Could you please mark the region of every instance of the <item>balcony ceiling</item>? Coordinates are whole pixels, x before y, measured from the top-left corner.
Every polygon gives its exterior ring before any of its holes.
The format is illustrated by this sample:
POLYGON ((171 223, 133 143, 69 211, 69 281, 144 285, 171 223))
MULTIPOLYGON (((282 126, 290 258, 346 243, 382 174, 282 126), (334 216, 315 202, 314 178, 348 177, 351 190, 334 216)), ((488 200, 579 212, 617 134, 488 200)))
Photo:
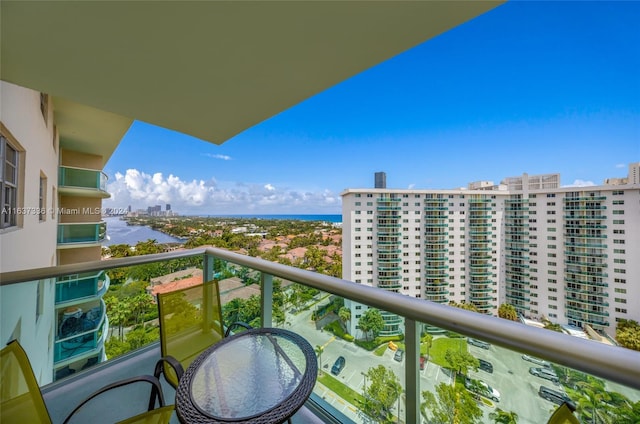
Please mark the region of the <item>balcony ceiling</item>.
POLYGON ((191 135, 219 145, 242 131, 342 81, 500 5, 503 1, 345 2, 321 1, 272 2, 164 1, 86 1, 5 1, 1 2, 1 75, 3 80, 50 94, 55 97, 58 116, 65 122, 60 125, 61 136, 69 143, 100 133, 87 123, 101 123, 102 128, 116 125, 109 137, 103 135, 107 159, 133 118, 191 135))

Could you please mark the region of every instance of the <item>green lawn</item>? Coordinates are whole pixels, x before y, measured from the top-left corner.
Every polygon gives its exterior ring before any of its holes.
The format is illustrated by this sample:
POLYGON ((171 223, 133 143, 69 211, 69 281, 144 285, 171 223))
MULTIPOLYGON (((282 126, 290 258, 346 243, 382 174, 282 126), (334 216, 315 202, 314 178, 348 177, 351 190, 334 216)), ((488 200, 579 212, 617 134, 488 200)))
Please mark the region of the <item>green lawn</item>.
POLYGON ((359 409, 364 399, 362 396, 327 373, 321 372, 317 380, 340 397, 353 405, 359 409))
MULTIPOLYGON (((429 352, 431 362, 435 363, 440 366, 445 367, 449 365, 445 359, 446 350, 458 350, 467 351, 467 343, 466 339, 460 338, 454 339, 442 337, 433 340, 433 344, 429 352)), ((424 351, 426 354, 426 347, 423 345, 424 351)))

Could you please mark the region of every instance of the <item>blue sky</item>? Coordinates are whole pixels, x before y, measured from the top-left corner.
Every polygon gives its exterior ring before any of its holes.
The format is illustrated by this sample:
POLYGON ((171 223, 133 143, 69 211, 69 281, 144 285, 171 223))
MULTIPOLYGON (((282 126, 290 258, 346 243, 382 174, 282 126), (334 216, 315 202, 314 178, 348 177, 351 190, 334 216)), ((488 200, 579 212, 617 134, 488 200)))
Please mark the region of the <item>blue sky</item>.
POLYGON ((628 163, 640 161, 640 30, 636 29, 640 14, 640 2, 569 2, 514 2, 506 4, 321 93, 241 133, 220 146, 140 122, 133 125, 105 167, 112 196, 103 206, 143 208, 171 202, 173 210, 183 214, 341 213, 340 192, 346 188, 372 188, 374 171, 386 171, 388 188, 457 188, 482 179, 497 182, 508 176, 560 172, 563 185, 600 185, 605 178, 626 176, 628 163))

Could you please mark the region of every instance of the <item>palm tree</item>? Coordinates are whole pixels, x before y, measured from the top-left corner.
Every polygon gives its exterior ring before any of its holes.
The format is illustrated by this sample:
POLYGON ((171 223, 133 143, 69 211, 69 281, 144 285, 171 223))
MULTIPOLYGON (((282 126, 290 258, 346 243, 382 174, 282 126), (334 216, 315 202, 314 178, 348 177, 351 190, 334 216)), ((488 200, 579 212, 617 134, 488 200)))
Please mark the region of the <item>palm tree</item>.
POLYGON ((505 411, 499 408, 497 408, 495 412, 491 412, 489 415, 489 419, 494 420, 494 423, 499 424, 517 424, 518 416, 516 412, 510 411, 505 411))
POLYGON ((316 345, 315 350, 316 353, 318 358, 318 374, 320 374, 322 367, 322 361, 321 357, 324 349, 324 347, 319 345, 316 345))
POLYGON ((351 312, 349 308, 345 307, 341 307, 338 312, 338 316, 341 322, 344 324, 345 328, 347 328, 346 326, 348 321, 350 321, 351 317, 351 312))
POLYGON ((613 423, 612 408, 610 404, 611 396, 605 390, 603 382, 594 378, 588 378, 588 380, 576 383, 578 389, 574 392, 577 399, 577 409, 581 417, 583 422, 594 424, 608 424, 613 423))

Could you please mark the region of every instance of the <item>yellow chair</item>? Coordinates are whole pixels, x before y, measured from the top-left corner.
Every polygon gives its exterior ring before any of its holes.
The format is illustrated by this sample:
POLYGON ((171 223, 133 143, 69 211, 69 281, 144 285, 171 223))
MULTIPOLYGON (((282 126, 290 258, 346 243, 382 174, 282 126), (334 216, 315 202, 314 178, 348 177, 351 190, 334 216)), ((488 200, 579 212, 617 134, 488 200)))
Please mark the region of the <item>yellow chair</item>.
POLYGON ((225 332, 223 321, 218 282, 213 280, 195 286, 164 293, 158 293, 157 299, 160 327, 160 340, 162 357, 156 365, 154 376, 158 378, 164 373, 166 381, 176 389, 185 369, 206 349, 228 335, 233 328, 237 327, 252 328, 245 323, 237 322, 230 325, 225 332))
POLYGON ((566 402, 564 402, 561 406, 556 409, 550 418, 547 424, 580 424, 579 421, 575 415, 573 415, 573 411, 575 410, 575 406, 566 402))
MULTIPOLYGON (((14 340, 0 351, 0 423, 18 423, 52 423, 27 355, 18 342, 14 340)), ((132 424, 136 423, 153 424, 168 423, 173 412, 173 406, 165 406, 164 399, 159 381, 154 376, 140 376, 119 381, 104 387, 91 395, 76 407, 63 422, 66 423, 89 401, 95 397, 109 390, 138 382, 146 382, 151 384, 151 398, 149 410, 126 420, 121 423, 132 424), (153 409, 157 397, 159 401, 159 408, 153 409)))

